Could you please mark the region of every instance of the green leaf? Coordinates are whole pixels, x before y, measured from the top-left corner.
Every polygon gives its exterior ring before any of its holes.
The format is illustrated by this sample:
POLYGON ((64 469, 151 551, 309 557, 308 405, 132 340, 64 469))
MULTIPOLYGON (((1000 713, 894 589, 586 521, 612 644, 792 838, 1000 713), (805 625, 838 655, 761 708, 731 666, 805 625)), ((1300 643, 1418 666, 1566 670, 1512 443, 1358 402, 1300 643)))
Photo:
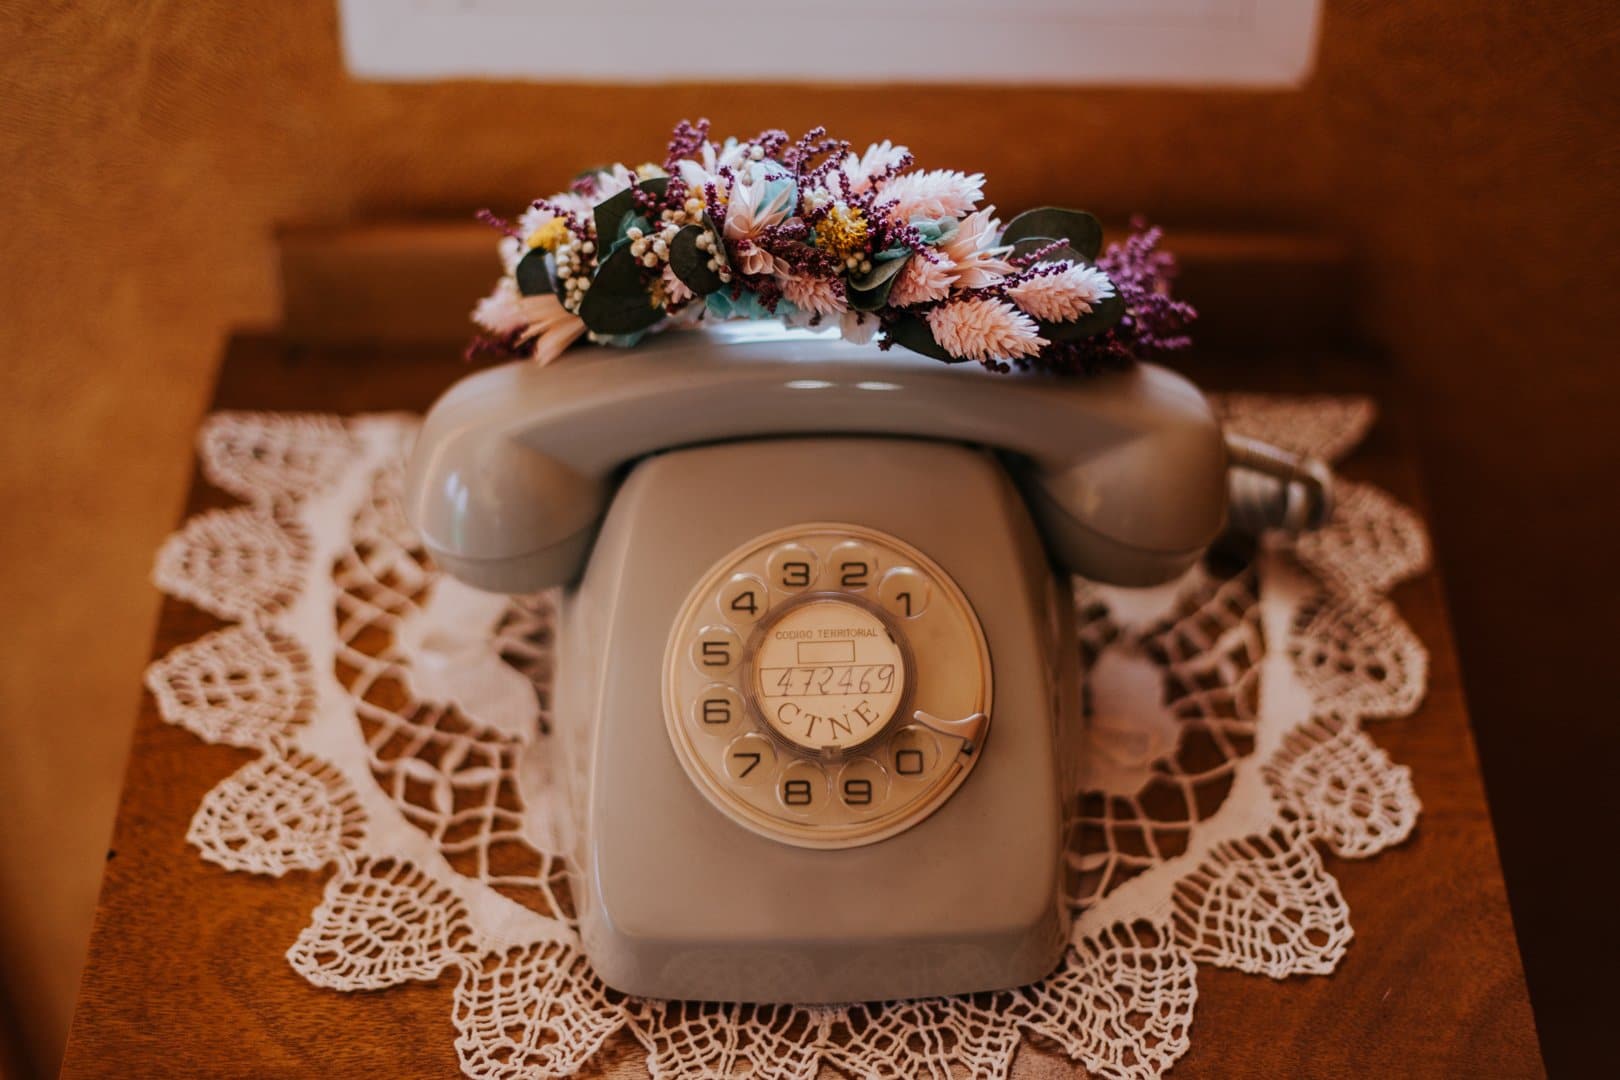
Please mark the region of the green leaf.
MULTIPOLYGON (((697 239, 707 231, 701 225, 687 225, 676 234, 670 246, 670 265, 677 278, 697 295, 705 296, 719 288, 723 284, 717 272, 709 268, 708 263, 713 253, 697 247, 697 239)), ((718 237, 714 238, 718 247, 718 237)))
POLYGON ((639 228, 645 238, 652 231, 650 220, 640 213, 631 213, 626 215, 621 219, 615 239, 615 245, 620 242, 629 240, 628 233, 631 228, 639 228))
POLYGON ((520 260, 515 268, 514 274, 520 293, 525 296, 552 294, 555 290, 552 282, 550 269, 547 263, 548 252, 541 248, 535 248, 528 251, 520 260))
POLYGON ((853 288, 865 291, 875 289, 893 281, 904 268, 911 257, 908 252, 904 257, 893 257, 873 264, 871 270, 859 276, 850 278, 850 284, 853 288))
POLYGON ((949 363, 963 362, 963 358, 952 355, 936 342, 926 321, 919 316, 907 315, 890 324, 885 333, 888 340, 909 350, 949 363))
POLYGON ((1075 321, 1056 323, 1042 321, 1039 325, 1041 335, 1049 340, 1072 341, 1087 338, 1106 331, 1118 323, 1125 313, 1125 304, 1117 292, 1111 296, 1100 301, 1095 305, 1092 312, 1075 321))
POLYGON ((865 274, 849 279, 847 294, 848 306, 853 310, 870 312, 877 310, 885 305, 899 275, 912 256, 907 256, 874 263, 872 269, 865 274))
POLYGON ((651 295, 642 280, 640 264, 627 248, 613 252, 601 263, 581 304, 579 315, 591 332, 604 335, 632 334, 650 326, 663 316, 662 310, 653 306, 651 295))
POLYGON ((659 196, 663 194, 668 182, 668 177, 658 177, 643 182, 632 188, 626 188, 594 207, 594 216, 598 245, 611 245, 620 235, 620 225, 623 218, 635 209, 634 194, 636 188, 659 196))
POLYGON ((1001 242, 1007 244, 1034 237, 1047 237, 1066 240, 1087 262, 1095 260, 1102 247, 1102 229, 1097 219, 1089 213, 1053 207, 1043 207, 1027 211, 1013 218, 1004 229, 1001 242))

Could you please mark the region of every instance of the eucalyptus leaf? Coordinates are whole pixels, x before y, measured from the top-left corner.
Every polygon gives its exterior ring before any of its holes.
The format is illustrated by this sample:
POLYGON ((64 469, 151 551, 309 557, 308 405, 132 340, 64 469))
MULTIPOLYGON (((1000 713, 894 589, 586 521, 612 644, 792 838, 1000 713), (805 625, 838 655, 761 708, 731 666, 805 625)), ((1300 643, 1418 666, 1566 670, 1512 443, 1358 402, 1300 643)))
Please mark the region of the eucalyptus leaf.
POLYGON ((1125 313, 1124 301, 1117 292, 1094 305, 1093 311, 1077 320, 1059 323, 1041 321, 1039 325, 1041 337, 1057 341, 1072 341, 1084 339, 1106 331, 1118 323, 1125 313))
POLYGON ((1002 244, 1013 244, 1020 240, 1035 237, 1047 237, 1066 240, 1088 262, 1095 260, 1102 247, 1102 229, 1097 219, 1089 213, 1053 207, 1043 207, 1027 211, 1014 217, 1004 229, 1001 240, 1002 244))
POLYGON ((909 261, 909 256, 875 263, 870 271, 857 277, 850 278, 847 293, 847 305, 853 310, 867 312, 876 311, 885 305, 901 271, 909 261))
POLYGON ((849 309, 859 312, 874 312, 882 308, 887 300, 887 295, 893 285, 886 285, 876 289, 863 291, 851 288, 846 290, 846 301, 849 309))
POLYGON ((634 191, 638 188, 643 191, 661 196, 668 184, 668 177, 658 177, 644 181, 632 188, 626 188, 595 206, 594 217, 598 244, 610 244, 621 235, 619 227, 624 217, 635 209, 634 191))
POLYGON ((628 240, 628 231, 633 228, 639 228, 644 236, 648 235, 651 231, 651 224, 648 218, 639 213, 631 213, 625 215, 620 221, 614 243, 628 240))
POLYGON ((909 252, 901 257, 892 257, 886 260, 873 263, 871 270, 861 275, 850 277, 850 284, 853 288, 864 291, 875 289, 893 281, 907 264, 911 256, 909 252))
POLYGON ((936 342, 926 321, 919 316, 907 315, 890 324, 885 331, 888 340, 911 351, 950 363, 963 362, 963 358, 952 355, 936 342))
POLYGON ((579 315, 590 331, 604 335, 632 334, 650 326, 662 317, 662 311, 653 306, 651 295, 642 280, 640 265, 627 248, 612 253, 601 263, 581 304, 579 315))
POLYGON ((670 266, 677 278, 697 295, 704 296, 717 290, 723 283, 717 272, 709 268, 708 262, 713 253, 697 247, 697 239, 707 231, 701 225, 687 225, 676 234, 670 246, 670 266))
POLYGON ((525 296, 553 294, 554 290, 550 269, 547 262, 548 254, 543 248, 533 248, 526 253, 516 265, 514 274, 520 293, 525 296))

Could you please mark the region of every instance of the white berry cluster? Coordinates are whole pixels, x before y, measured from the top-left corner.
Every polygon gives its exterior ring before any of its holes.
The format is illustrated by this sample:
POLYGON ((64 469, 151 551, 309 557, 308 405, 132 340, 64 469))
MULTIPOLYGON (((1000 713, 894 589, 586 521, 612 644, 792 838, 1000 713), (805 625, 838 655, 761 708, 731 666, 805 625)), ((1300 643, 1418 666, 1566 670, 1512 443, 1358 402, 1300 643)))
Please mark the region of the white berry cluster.
POLYGON ((659 231, 648 234, 638 227, 632 227, 625 233, 630 242, 630 253, 645 267, 651 269, 669 261, 669 246, 680 229, 681 225, 671 222, 665 223, 659 231))
MULTIPOLYGON (((626 231, 632 256, 645 268, 654 269, 669 262, 670 248, 677 233, 688 224, 702 224, 704 204, 701 198, 694 194, 687 198, 681 208, 661 211, 660 226, 655 232, 645 232, 638 227, 632 227, 626 231)), ((696 240, 697 248, 711 253, 706 266, 726 282, 731 281, 731 274, 725 263, 724 255, 709 229, 703 228, 696 240)))
POLYGON ((708 230, 704 230, 696 239, 695 244, 701 250, 710 253, 706 264, 707 268, 716 273, 722 282, 731 282, 731 273, 726 264, 724 254, 720 245, 716 244, 714 234, 708 230))
POLYGON ((556 278, 564 290, 560 300, 566 310, 577 313, 591 284, 590 267, 591 257, 595 251, 595 243, 592 239, 576 240, 571 237, 558 245, 554 252, 556 278))
POLYGON ((702 199, 696 194, 690 194, 680 209, 667 209, 662 212, 662 220, 667 223, 674 223, 678 225, 701 223, 704 206, 702 199))

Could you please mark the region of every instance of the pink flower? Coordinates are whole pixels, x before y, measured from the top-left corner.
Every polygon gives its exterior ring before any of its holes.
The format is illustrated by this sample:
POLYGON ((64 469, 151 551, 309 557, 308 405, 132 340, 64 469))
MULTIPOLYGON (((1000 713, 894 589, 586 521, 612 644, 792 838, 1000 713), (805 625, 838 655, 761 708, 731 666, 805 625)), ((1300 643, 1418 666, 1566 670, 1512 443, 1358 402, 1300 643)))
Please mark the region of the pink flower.
POLYGON ((1012 266, 990 246, 1000 237, 1000 222, 993 217, 994 207, 987 207, 962 219, 957 230, 940 249, 956 266, 953 286, 960 289, 979 288, 997 281, 1012 270, 1012 266))
POLYGON ((842 286, 837 280, 803 275, 778 277, 785 298, 802 311, 815 315, 831 315, 840 314, 846 310, 847 305, 842 286))
POLYGON ((525 298, 537 302, 534 307, 544 312, 524 330, 517 340, 519 345, 534 341, 533 358, 542 366, 549 364, 586 332, 586 326, 578 316, 565 310, 554 294, 525 298))
POLYGON ((540 297, 523 297, 513 277, 502 277, 491 294, 478 302, 472 314, 473 322, 494 334, 506 335, 516 332, 545 315, 548 309, 545 305, 535 303, 540 297))
POLYGON ((891 179, 881 185, 876 208, 892 220, 907 223, 918 217, 931 219, 956 218, 971 211, 982 196, 983 175, 944 170, 933 170, 908 173, 891 179))
POLYGON ((673 306, 680 304, 690 299, 695 295, 675 273, 670 265, 665 264, 660 275, 663 283, 666 305, 673 306))
POLYGON ((579 317, 566 311, 554 293, 523 297, 513 279, 503 276, 492 294, 479 302, 473 313, 473 321, 492 333, 505 336, 521 331, 516 340, 518 346, 534 341, 534 357, 542 366, 555 359, 585 332, 585 325, 579 317))
POLYGON ((948 352, 959 358, 982 361, 1035 356, 1048 342, 1039 336, 1036 324, 1029 316, 1003 300, 988 298, 972 298, 943 305, 929 312, 926 317, 935 341, 948 352))
POLYGON ((1066 263, 1061 271, 1037 276, 1010 288, 1008 294, 1018 307, 1037 318, 1054 322, 1069 322, 1091 313, 1098 302, 1114 295, 1114 287, 1105 274, 1094 267, 1066 263))
POLYGON ((774 181, 758 172, 752 179, 735 179, 730 192, 723 231, 732 264, 747 275, 763 275, 786 270, 785 264, 778 268, 779 260, 758 243, 767 229, 791 219, 796 208, 795 188, 791 182, 774 181))
POLYGON ((900 307, 942 299, 948 294, 956 273, 955 264, 941 252, 935 251, 938 262, 931 261, 920 253, 913 253, 897 278, 889 296, 889 304, 900 307))

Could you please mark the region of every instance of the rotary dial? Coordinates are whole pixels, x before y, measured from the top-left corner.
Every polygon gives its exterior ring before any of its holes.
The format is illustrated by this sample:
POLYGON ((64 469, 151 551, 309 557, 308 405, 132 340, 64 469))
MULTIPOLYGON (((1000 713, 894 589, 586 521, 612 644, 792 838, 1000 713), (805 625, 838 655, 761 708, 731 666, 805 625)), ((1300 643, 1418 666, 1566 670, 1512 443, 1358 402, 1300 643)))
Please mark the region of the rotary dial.
POLYGON ((675 625, 666 659, 665 702, 669 735, 685 770, 712 804, 742 825, 783 842, 812 847, 852 846, 881 840, 921 821, 950 797, 979 758, 988 730, 991 686, 988 651, 977 619, 956 584, 923 553, 896 538, 856 525, 801 526, 760 537, 720 561, 690 595, 675 625))

